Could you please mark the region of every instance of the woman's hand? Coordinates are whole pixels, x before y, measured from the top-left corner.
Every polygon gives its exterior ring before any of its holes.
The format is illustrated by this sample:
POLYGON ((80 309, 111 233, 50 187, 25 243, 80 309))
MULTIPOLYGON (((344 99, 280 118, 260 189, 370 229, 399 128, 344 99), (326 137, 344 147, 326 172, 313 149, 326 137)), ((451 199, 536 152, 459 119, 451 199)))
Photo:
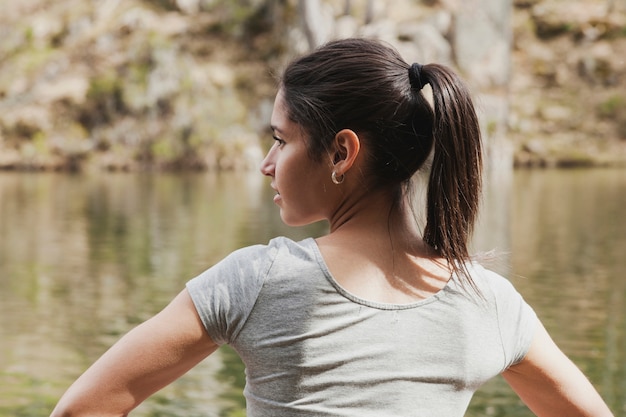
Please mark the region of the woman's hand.
POLYGON ((531 410, 539 417, 613 417, 612 413, 593 386, 577 367, 555 344, 541 323, 539 323, 529 351, 525 358, 520 363, 513 366, 503 373, 503 377, 531 410))
POLYGON ((126 334, 84 373, 66 392, 52 413, 51 417, 88 416, 125 416, 149 396, 181 376, 217 349, 217 345, 211 340, 202 324, 186 288, 162 311, 126 334))

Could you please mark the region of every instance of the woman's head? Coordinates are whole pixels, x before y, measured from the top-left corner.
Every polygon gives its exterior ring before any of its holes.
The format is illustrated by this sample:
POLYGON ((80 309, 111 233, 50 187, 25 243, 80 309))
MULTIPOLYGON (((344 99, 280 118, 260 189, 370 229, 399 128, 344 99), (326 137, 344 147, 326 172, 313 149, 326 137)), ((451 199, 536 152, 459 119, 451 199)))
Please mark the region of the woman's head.
POLYGON ((433 112, 424 97, 411 87, 408 74, 408 66, 394 49, 376 41, 360 39, 348 39, 329 43, 310 54, 291 63, 284 72, 281 84, 287 109, 292 120, 302 126, 308 137, 310 156, 317 160, 332 152, 331 147, 335 134, 342 129, 350 129, 356 132, 363 142, 363 148, 367 155, 366 175, 370 187, 385 186, 401 183, 411 177, 428 157, 433 144, 433 112))
POLYGON ((467 243, 477 215, 481 189, 482 154, 479 125, 470 95, 461 79, 451 70, 438 64, 408 65, 394 49, 378 41, 363 39, 346 39, 328 43, 309 54, 292 62, 286 69, 281 80, 281 88, 288 117, 303 128, 307 141, 308 151, 312 160, 321 161, 326 157, 336 158, 332 146, 336 134, 346 128, 356 133, 361 141, 365 159, 363 170, 365 184, 372 189, 384 187, 396 195, 428 158, 432 151, 432 163, 427 190, 426 225, 423 239, 446 259, 457 272, 465 270, 461 263, 469 257, 467 243), (420 91, 424 84, 431 85, 433 97, 432 107, 420 91))

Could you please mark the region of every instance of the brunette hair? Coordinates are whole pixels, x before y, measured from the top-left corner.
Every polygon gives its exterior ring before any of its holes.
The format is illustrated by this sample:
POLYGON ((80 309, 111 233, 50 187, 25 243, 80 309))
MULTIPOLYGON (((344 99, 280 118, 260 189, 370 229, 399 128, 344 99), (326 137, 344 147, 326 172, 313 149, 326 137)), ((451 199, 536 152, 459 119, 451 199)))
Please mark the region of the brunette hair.
POLYGON ((398 191, 408 185, 413 174, 422 167, 432 153, 432 163, 427 192, 426 223, 423 238, 438 254, 446 259, 455 272, 466 272, 464 262, 469 259, 468 243, 477 215, 481 190, 482 154, 479 124, 470 95, 463 81, 449 68, 436 64, 407 64, 395 49, 379 41, 368 39, 345 39, 331 42, 290 63, 284 71, 281 84, 289 118, 302 126, 307 135, 310 156, 319 161, 327 153, 337 132, 345 128, 354 130, 365 140, 369 167, 367 171, 372 187, 394 187, 398 191), (424 84, 430 84, 433 95, 433 108, 420 91, 424 84))

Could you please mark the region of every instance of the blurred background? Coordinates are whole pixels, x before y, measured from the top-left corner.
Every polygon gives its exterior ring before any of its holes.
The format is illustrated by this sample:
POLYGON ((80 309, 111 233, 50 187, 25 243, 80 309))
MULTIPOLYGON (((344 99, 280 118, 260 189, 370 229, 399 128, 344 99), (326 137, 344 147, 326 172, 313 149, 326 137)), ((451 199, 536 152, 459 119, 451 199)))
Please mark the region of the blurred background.
MULTIPOLYGON (((352 36, 376 37, 392 43, 409 62, 439 62, 453 67, 467 80, 475 96, 486 146, 488 167, 483 211, 474 242, 475 251, 497 251, 489 267, 507 276, 535 308, 558 343, 589 376, 617 416, 626 417, 626 221, 626 3, 622 0, 400 0, 396 1, 348 0, 64 0, 0 0, 0 416, 47 416, 60 395, 77 376, 123 333, 161 309, 191 278, 239 246, 266 242, 279 233, 296 239, 326 232, 323 223, 295 229, 282 226, 267 182, 258 172, 258 164, 270 143, 268 127, 277 76, 289 59, 331 39, 352 36)), ((222 349, 190 373, 149 400, 136 411, 136 416, 243 416, 243 367, 231 350, 222 349)), ((466 416, 533 416, 498 377, 478 392, 466 416)))

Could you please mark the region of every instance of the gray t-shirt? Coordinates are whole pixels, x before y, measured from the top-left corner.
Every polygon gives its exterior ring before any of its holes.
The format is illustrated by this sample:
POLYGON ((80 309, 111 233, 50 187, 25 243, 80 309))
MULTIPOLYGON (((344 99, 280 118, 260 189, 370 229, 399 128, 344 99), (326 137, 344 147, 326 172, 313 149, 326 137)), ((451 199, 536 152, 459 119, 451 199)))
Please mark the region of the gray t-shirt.
POLYGON ((522 359, 528 350, 536 324, 536 315, 506 279, 475 264, 470 266, 472 277, 482 294, 482 298, 463 288, 454 276, 440 292, 424 300, 408 304, 384 304, 361 299, 346 291, 332 278, 313 238, 295 242, 286 238, 275 238, 267 245, 253 246, 238 250, 188 283, 187 287, 203 323, 212 339, 219 344, 229 344, 238 352, 246 367, 247 417, 349 416, 354 417, 408 416, 441 417, 463 416, 473 393, 480 385, 522 359))

